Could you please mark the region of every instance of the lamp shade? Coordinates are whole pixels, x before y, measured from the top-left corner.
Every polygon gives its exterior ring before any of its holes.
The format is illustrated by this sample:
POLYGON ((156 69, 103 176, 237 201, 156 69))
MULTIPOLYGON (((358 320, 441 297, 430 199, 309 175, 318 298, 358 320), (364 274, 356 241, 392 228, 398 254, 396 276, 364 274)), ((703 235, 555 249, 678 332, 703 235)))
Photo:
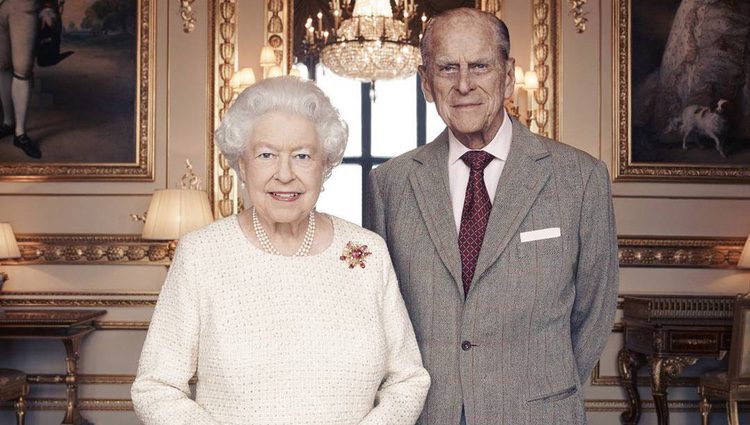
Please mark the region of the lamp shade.
POLYGON ((260 65, 263 67, 268 67, 272 66, 277 65, 277 58, 274 49, 270 46, 267 45, 262 48, 260 58, 260 65))
POLYGON ((281 67, 277 65, 273 65, 268 71, 267 79, 268 78, 274 78, 283 76, 283 72, 281 67))
POLYGON ((143 239, 174 240, 189 232, 212 222, 213 218, 210 207, 207 193, 201 190, 185 189, 168 189, 164 190, 157 190, 152 197, 142 235, 143 239))
POLYGON ((745 244, 743 249, 739 260, 737 266, 740 268, 750 268, 750 237, 748 237, 745 244))
POLYGON ((538 76, 535 71, 526 71, 524 75, 524 88, 527 90, 535 90, 539 88, 538 76))
POLYGON ((237 91, 241 91, 250 86, 254 84, 256 80, 254 72, 252 68, 243 68, 234 73, 230 81, 230 85, 237 91))
POLYGON ((21 257, 21 255, 14 233, 10 224, 8 223, 0 223, 0 258, 16 258, 21 257))
POLYGON ((524 72, 521 66, 515 66, 514 71, 515 82, 515 86, 523 86, 524 84, 524 72))

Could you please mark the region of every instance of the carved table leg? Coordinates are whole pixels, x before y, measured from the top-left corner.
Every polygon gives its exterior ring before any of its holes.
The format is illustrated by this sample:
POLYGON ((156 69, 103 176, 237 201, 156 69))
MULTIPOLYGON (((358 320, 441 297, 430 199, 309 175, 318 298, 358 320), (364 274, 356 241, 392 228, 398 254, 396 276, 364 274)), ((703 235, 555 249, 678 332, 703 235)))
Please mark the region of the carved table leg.
POLYGON ((669 413, 668 409, 667 398, 669 379, 680 374, 685 366, 695 364, 698 358, 686 357, 671 357, 667 358, 661 357, 656 357, 651 360, 652 374, 652 381, 651 383, 652 393, 655 404, 658 422, 659 425, 669 425, 669 413))
POLYGON ((645 362, 645 355, 622 348, 618 355, 618 366, 621 379, 624 388, 625 388, 628 400, 628 409, 621 414, 621 420, 624 425, 634 425, 638 423, 641 413, 641 402, 637 387, 637 373, 639 369, 645 362))
POLYGON ((699 395, 701 399, 699 405, 699 412, 701 413, 702 421, 702 425, 709 425, 709 416, 712 410, 712 406, 708 398, 704 393, 704 389, 701 385, 699 388, 699 395))
POLYGON ((65 378, 66 388, 66 410, 62 425, 93 425, 82 417, 78 408, 78 401, 77 370, 82 336, 75 336, 62 341, 66 350, 66 374, 65 378))

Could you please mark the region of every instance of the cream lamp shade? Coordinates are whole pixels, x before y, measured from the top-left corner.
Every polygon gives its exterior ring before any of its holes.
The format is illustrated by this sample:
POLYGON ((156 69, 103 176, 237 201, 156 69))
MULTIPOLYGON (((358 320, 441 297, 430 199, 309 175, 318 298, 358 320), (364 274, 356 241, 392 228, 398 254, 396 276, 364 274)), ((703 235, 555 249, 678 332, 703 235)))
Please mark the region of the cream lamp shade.
POLYGON ((174 240, 191 231, 213 222, 213 217, 210 207, 207 193, 203 190, 187 189, 166 189, 155 191, 152 197, 142 235, 143 239, 168 240, 174 240))
POLYGON ((268 78, 274 78, 283 76, 283 72, 281 67, 277 65, 273 65, 268 71, 267 79, 268 78))
POLYGON ((21 255, 14 233, 10 224, 8 223, 0 223, 0 258, 4 259, 9 258, 19 258, 21 255))
POLYGON ((252 68, 243 68, 234 73, 230 81, 230 84, 232 88, 239 92, 252 85, 256 82, 255 74, 252 68))
POLYGON ((740 268, 750 268, 750 237, 748 237, 745 244, 743 249, 739 260, 737 266, 740 268))
POLYGON ((527 91, 530 90, 535 90, 539 88, 538 76, 535 71, 527 71, 524 75, 524 87, 527 91))
POLYGON ((516 87, 525 85, 524 84, 524 72, 521 66, 515 66, 514 71, 515 82, 514 86, 516 87))
POLYGON ((260 65, 263 67, 268 67, 272 66, 277 65, 277 58, 274 49, 270 46, 267 45, 262 48, 260 58, 260 65))

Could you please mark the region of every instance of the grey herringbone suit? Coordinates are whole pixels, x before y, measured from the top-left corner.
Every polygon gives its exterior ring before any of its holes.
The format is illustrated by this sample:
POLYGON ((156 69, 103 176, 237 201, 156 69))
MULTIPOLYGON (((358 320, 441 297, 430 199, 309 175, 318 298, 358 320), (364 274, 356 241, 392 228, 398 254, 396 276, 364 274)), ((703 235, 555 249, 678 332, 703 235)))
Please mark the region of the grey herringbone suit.
POLYGON ((512 145, 493 202, 489 222, 469 292, 464 302, 457 234, 448 189, 448 148, 447 131, 427 145, 388 161, 372 172, 367 226, 381 234, 387 241, 403 294, 432 383, 419 425, 458 425, 463 404, 468 425, 501 424, 514 425, 585 424, 581 386, 601 353, 611 329, 616 305, 618 268, 616 235, 607 166, 582 151, 533 134, 514 120, 512 145), (562 236, 521 243, 521 232, 558 227, 562 236))

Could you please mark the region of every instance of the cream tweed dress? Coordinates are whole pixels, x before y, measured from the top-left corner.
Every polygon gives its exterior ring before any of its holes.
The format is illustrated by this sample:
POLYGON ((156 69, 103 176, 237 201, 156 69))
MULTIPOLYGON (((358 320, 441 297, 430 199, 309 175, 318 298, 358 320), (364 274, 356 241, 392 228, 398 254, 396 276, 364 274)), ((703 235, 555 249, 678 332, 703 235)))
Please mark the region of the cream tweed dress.
POLYGON ((414 424, 421 411, 430 384, 400 292, 385 242, 376 234, 333 216, 334 234, 332 244, 321 254, 304 257, 288 257, 269 254, 251 244, 242 231, 236 216, 217 221, 182 238, 158 300, 141 355, 137 376, 132 388, 132 398, 137 416, 147 425, 258 424, 414 424), (341 256, 348 243, 365 246, 372 254, 363 259, 364 268, 355 259, 353 269, 341 256), (195 398, 191 397, 189 380, 197 375, 195 398))

